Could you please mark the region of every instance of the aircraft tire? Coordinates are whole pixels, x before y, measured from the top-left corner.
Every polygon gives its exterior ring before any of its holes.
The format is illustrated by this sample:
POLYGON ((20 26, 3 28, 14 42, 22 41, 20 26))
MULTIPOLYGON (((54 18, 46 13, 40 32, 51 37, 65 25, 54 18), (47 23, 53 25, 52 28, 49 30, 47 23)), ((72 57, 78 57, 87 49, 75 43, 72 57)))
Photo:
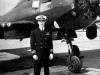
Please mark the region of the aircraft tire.
POLYGON ((80 59, 76 56, 72 56, 70 61, 68 63, 68 69, 73 73, 79 73, 80 72, 82 67, 82 63, 80 59))
POLYGON ((80 51, 77 45, 73 45, 73 52, 72 50, 73 54, 74 55, 78 57, 80 56, 80 51))
POLYGON ((91 39, 91 40, 97 37, 97 26, 95 24, 92 26, 87 27, 86 34, 87 38, 91 39))

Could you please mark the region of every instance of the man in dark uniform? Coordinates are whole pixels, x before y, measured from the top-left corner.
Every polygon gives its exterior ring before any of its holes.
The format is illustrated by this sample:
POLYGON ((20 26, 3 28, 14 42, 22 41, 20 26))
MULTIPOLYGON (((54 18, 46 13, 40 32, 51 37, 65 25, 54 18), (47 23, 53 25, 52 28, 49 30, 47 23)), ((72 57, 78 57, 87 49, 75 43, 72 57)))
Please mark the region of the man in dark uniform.
POLYGON ((44 73, 45 75, 49 75, 49 63, 51 59, 52 61, 53 57, 53 49, 52 36, 51 31, 49 29, 45 28, 45 24, 47 17, 43 15, 40 15, 36 17, 37 22, 39 25, 40 26, 36 29, 32 30, 31 35, 30 43, 33 56, 34 61, 35 59, 34 70, 34 75, 40 75, 40 71, 43 64, 44 69, 44 73))

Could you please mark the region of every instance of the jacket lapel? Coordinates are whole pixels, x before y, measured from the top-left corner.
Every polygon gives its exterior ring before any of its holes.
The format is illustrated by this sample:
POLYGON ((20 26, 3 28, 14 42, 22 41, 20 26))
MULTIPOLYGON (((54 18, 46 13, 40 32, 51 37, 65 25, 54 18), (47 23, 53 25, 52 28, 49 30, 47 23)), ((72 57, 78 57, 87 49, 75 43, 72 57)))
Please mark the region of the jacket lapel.
POLYGON ((38 32, 41 38, 41 40, 44 36, 44 32, 42 32, 40 28, 38 28, 38 32))

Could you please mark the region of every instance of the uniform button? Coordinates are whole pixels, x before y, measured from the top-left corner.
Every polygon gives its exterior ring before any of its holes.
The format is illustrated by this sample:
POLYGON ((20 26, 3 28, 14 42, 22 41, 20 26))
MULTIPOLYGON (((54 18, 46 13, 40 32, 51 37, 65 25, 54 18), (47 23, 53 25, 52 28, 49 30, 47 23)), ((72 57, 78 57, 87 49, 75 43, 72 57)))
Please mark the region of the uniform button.
POLYGON ((41 42, 40 44, 42 44, 41 42))
POLYGON ((42 48, 42 47, 41 46, 41 48, 42 48))

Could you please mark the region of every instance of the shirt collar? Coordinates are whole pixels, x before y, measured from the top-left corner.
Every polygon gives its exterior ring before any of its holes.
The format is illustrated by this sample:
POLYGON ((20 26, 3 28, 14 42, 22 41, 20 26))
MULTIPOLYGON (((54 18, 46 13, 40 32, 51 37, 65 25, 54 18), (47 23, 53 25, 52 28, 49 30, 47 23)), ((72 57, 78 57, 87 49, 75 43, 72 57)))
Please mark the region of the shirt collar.
POLYGON ((45 29, 45 27, 39 27, 39 28, 41 31, 45 29))

